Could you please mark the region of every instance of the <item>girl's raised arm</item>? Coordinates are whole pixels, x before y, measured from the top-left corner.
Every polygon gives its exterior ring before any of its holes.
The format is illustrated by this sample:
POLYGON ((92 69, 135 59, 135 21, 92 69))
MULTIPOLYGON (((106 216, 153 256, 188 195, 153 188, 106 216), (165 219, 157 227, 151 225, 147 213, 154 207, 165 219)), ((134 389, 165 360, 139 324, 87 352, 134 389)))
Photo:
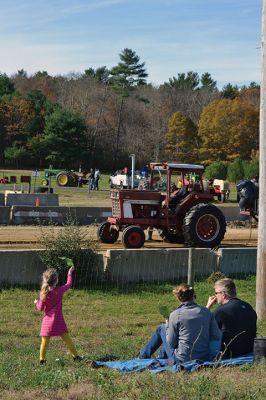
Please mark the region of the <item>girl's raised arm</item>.
POLYGON ((75 267, 71 267, 68 271, 67 280, 66 284, 62 286, 61 285, 61 290, 64 292, 71 288, 72 287, 72 283, 73 279, 72 280, 72 275, 74 268, 75 267))

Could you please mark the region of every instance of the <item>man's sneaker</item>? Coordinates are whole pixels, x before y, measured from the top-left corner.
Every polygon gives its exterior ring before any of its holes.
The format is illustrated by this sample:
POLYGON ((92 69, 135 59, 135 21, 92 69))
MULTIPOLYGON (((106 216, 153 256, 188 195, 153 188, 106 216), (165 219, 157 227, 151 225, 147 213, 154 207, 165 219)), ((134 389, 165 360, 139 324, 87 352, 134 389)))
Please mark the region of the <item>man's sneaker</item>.
POLYGON ((40 367, 42 367, 46 364, 46 360, 40 360, 40 367))
POLYGON ((97 369, 102 367, 102 366, 97 364, 97 361, 93 360, 90 360, 89 365, 92 369, 93 368, 97 369))

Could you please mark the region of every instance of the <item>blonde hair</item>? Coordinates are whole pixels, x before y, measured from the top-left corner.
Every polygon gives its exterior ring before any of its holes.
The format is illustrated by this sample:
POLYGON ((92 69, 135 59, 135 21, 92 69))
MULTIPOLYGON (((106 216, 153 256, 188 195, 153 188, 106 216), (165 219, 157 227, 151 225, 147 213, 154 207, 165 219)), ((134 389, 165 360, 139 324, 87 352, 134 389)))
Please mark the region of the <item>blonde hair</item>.
POLYGON ((56 270, 54 269, 49 269, 45 271, 44 270, 42 277, 42 281, 40 293, 40 298, 44 301, 47 297, 50 291, 56 286, 58 279, 58 274, 56 270))
POLYGON ((183 283, 184 284, 181 284, 175 288, 173 290, 173 294, 177 297, 180 302, 192 301, 195 297, 195 293, 193 288, 192 287, 188 285, 183 283))

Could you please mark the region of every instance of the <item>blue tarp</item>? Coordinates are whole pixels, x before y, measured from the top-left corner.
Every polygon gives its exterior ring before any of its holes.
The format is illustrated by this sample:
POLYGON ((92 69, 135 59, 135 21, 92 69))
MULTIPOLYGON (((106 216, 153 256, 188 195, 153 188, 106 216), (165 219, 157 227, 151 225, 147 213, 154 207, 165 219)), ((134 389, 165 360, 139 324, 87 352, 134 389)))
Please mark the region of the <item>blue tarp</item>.
POLYGON ((96 368, 99 367, 106 367, 116 369, 123 373, 136 372, 146 370, 156 373, 167 371, 178 372, 184 370, 188 372, 192 372, 197 370, 203 367, 229 366, 233 366, 253 363, 253 354, 249 354, 244 356, 235 358, 227 359, 219 361, 211 362, 203 362, 198 360, 194 360, 181 364, 169 365, 166 359, 158 359, 154 358, 150 359, 134 359, 130 360, 108 361, 95 361, 94 363, 96 368))

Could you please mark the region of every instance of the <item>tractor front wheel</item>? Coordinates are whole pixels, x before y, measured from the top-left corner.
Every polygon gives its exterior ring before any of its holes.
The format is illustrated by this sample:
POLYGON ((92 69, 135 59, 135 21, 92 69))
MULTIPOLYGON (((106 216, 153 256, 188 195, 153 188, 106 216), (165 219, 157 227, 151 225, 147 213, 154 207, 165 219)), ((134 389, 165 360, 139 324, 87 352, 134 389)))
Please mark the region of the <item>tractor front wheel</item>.
POLYGON ((44 179, 41 181, 42 185, 43 187, 44 185, 44 187, 49 185, 49 180, 48 179, 44 179))
POLYGON ((97 231, 97 236, 99 240, 103 243, 112 244, 116 242, 118 238, 119 234, 119 231, 116 229, 111 227, 111 224, 108 222, 103 222, 99 227, 97 231))
POLYGON ((200 203, 189 210, 186 215, 183 222, 183 232, 185 240, 185 243, 191 246, 196 246, 209 248, 213 248, 219 245, 223 239, 226 231, 226 223, 225 218, 223 214, 220 209, 211 204, 200 203))
POLYGON ((142 228, 138 226, 129 226, 123 231, 122 238, 122 242, 124 246, 125 247, 130 249, 141 248, 144 244, 145 240, 145 236, 144 232, 142 228))

